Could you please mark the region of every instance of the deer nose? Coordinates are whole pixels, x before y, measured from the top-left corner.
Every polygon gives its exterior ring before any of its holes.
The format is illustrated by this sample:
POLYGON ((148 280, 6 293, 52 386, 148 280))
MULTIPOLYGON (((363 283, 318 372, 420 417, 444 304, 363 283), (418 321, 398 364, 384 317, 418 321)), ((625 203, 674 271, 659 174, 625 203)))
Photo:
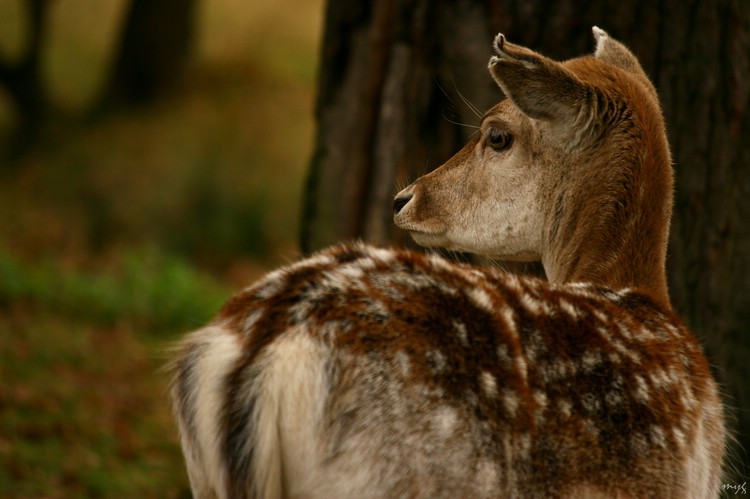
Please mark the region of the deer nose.
POLYGON ((413 194, 404 194, 396 196, 393 202, 393 209, 394 215, 397 215, 404 207, 413 198, 413 194))

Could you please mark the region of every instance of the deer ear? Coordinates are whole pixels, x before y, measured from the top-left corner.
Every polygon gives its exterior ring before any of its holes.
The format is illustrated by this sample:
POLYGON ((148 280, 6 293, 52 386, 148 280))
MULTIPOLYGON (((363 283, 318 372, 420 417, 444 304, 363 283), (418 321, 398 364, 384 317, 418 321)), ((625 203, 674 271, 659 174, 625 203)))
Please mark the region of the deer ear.
POLYGON ((594 56, 602 61, 613 65, 631 73, 644 77, 647 77, 637 58, 633 55, 631 51, 621 43, 613 39, 603 30, 595 26, 592 29, 596 44, 594 56))
POLYGON ((531 50, 508 42, 503 34, 498 34, 493 45, 496 55, 490 59, 488 68, 492 76, 508 98, 527 115, 532 118, 554 122, 567 123, 575 119, 586 100, 587 92, 586 86, 571 72, 558 63, 531 50))

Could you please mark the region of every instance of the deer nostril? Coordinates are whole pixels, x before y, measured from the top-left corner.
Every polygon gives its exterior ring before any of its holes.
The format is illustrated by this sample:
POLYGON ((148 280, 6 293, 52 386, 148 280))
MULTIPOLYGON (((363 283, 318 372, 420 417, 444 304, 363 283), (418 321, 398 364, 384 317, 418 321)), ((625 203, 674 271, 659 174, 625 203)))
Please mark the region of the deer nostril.
POLYGON ((393 209, 394 215, 398 214, 404 207, 412 198, 414 194, 407 194, 405 195, 396 197, 393 202, 393 209))

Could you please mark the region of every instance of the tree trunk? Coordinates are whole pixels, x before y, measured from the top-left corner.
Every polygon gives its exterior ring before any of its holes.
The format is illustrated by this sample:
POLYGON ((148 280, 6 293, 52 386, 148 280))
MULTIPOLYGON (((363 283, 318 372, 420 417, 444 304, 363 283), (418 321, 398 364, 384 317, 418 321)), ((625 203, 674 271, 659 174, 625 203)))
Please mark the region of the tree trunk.
POLYGON ((148 103, 164 95, 180 84, 184 76, 189 58, 193 32, 194 13, 196 4, 195 0, 132 0, 124 22, 118 50, 103 101, 107 103, 148 103))
MULTIPOLYGON (((396 231, 391 221, 391 199, 397 189, 444 161, 464 144, 479 121, 472 104, 482 113, 502 97, 485 70, 494 33, 502 31, 509 39, 560 60, 593 51, 591 26, 598 25, 631 47, 659 90, 669 131, 676 173, 676 193, 668 267, 671 297, 678 312, 702 340, 719 379, 726 388, 726 404, 736 408, 730 420, 743 447, 750 450, 750 340, 745 337, 750 318, 750 165, 750 3, 742 0, 708 0, 676 1, 625 0, 594 3, 570 0, 551 3, 538 0, 470 1, 384 0, 364 2, 328 1, 317 106, 318 134, 304 205, 301 247, 307 252, 341 240, 360 238, 378 244, 405 243, 405 235, 396 231)), ((744 477, 750 473, 746 465, 736 463, 744 477)))
POLYGON ((0 60, 0 84, 5 87, 17 111, 19 122, 10 142, 11 154, 24 151, 28 145, 34 142, 46 115, 47 101, 43 88, 41 74, 41 56, 47 29, 46 30, 50 1, 46 0, 30 0, 26 2, 27 11, 28 33, 25 49, 23 54, 18 61, 0 60))
POLYGON ((501 97, 485 70, 491 33, 482 3, 447 3, 438 7, 438 2, 408 1, 349 2, 345 0, 331 0, 328 4, 317 108, 319 132, 309 180, 303 220, 302 244, 305 250, 313 250, 340 240, 360 237, 381 244, 404 239, 402 234, 396 235, 391 219, 391 201, 397 184, 403 185, 450 157, 468 138, 479 121, 478 113, 462 100, 472 101, 482 111, 501 97), (450 28, 436 30, 436 25, 450 28))

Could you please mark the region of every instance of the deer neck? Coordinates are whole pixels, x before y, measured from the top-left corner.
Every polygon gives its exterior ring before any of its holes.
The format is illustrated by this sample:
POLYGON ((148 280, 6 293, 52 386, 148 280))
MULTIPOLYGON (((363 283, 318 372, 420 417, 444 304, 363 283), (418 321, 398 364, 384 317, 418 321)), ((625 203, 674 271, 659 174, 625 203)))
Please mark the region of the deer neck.
POLYGON ((547 193, 552 204, 547 215, 542 262, 549 280, 556 283, 589 282, 615 289, 633 288, 651 296, 655 301, 670 309, 665 266, 672 201, 672 172, 668 149, 665 142, 636 161, 637 158, 599 161, 597 166, 568 170, 578 180, 571 185, 570 179, 558 179, 557 184, 547 193), (601 185, 608 187, 598 192, 601 185))

